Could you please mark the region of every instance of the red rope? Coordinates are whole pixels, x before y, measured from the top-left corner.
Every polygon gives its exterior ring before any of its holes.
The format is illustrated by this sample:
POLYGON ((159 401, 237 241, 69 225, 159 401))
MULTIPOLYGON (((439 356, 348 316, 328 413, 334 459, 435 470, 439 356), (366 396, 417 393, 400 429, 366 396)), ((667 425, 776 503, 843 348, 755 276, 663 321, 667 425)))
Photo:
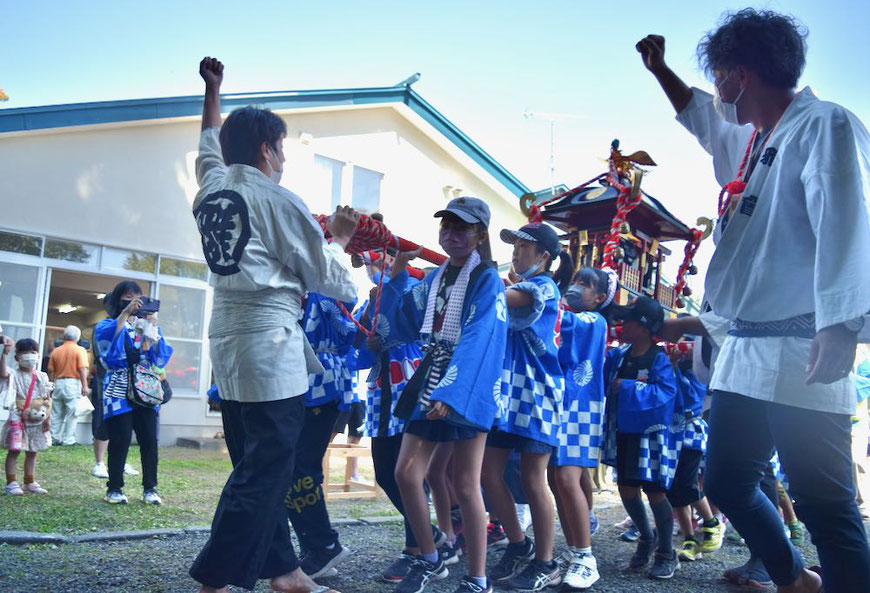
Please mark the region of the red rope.
POLYGON ((631 196, 631 188, 620 183, 614 165, 611 159, 610 172, 606 175, 607 182, 619 192, 617 199, 617 210, 612 220, 609 236, 603 250, 602 268, 616 268, 614 260, 614 250, 618 246, 621 233, 620 229, 623 223, 626 223, 628 214, 640 204, 642 199, 642 194, 639 190, 636 197, 631 196))
MULTIPOLYGON (((395 235, 382 223, 366 215, 361 215, 355 232, 345 251, 354 254, 362 254, 363 252, 391 247, 401 251, 413 251, 421 247, 416 244, 395 235)), ((422 247, 420 258, 439 266, 447 260, 447 256, 422 247)), ((318 215, 314 217, 320 225, 327 239, 331 238, 328 231, 328 224, 330 217, 326 215, 318 215)))
POLYGON ((679 307, 684 307, 684 302, 681 296, 689 296, 690 292, 686 291, 687 274, 692 265, 693 258, 696 254, 700 244, 703 239, 704 231, 699 229, 692 229, 692 239, 688 241, 684 249, 684 259, 679 268, 674 289, 676 300, 675 304, 679 307))

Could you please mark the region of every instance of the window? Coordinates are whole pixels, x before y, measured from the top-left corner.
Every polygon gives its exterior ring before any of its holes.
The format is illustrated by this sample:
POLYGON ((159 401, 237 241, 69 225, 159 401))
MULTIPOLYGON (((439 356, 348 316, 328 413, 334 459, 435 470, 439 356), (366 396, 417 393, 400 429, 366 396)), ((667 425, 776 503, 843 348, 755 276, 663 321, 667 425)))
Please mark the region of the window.
POLYGON ((314 154, 315 161, 317 190, 320 196, 327 197, 330 201, 330 211, 334 211, 341 202, 342 176, 343 170, 345 163, 337 160, 320 155, 314 154))
POLYGON ((7 232, 0 232, 0 251, 5 251, 29 255, 40 256, 42 251, 43 239, 40 237, 7 232))
POLYGON ((208 276, 208 270, 206 264, 202 263, 182 260, 161 256, 160 259, 159 270, 160 274, 206 281, 208 276))
POLYGON ((379 207, 381 183, 384 174, 372 170, 357 166, 353 166, 353 172, 352 197, 352 207, 364 213, 369 214, 376 212, 379 207))
POLYGON ((75 242, 52 239, 47 239, 45 244, 44 257, 48 258, 68 261, 76 263, 80 263, 96 265, 98 256, 99 249, 95 246, 83 244, 75 242))
POLYGON ((202 289, 169 285, 161 283, 159 290, 161 305, 159 316, 160 325, 166 340, 173 348, 173 355, 166 369, 167 376, 173 389, 198 392, 200 375, 202 364, 202 344, 203 338, 206 291, 202 289))
POLYGON ((103 253, 103 267, 142 272, 152 274, 156 271, 157 255, 116 249, 106 247, 103 253))
POLYGON ((37 267, 0 262, 0 324, 6 322, 30 324, 35 323, 35 311, 39 282, 40 269, 37 267))

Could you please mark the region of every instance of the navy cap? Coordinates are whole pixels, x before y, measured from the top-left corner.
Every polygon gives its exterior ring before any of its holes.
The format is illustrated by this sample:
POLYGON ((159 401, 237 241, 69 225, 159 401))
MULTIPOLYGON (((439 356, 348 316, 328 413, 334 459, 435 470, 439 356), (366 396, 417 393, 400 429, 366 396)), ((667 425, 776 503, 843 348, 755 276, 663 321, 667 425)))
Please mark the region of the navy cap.
POLYGON ((643 295, 638 297, 630 304, 624 308, 624 312, 620 316, 623 321, 634 321, 646 328, 653 334, 657 334, 661 330, 664 319, 664 311, 659 302, 647 296, 643 295))
POLYGON ((521 239, 532 242, 540 243, 543 248, 554 258, 562 251, 561 245, 556 231, 549 226, 543 223, 536 222, 525 225, 518 230, 504 229, 500 232, 500 237, 503 242, 510 244, 514 244, 517 239, 521 239))
POLYGON ((435 213, 434 218, 442 217, 448 213, 454 214, 466 223, 474 224, 479 223, 488 227, 490 222, 490 210, 487 204, 483 200, 473 197, 460 197, 454 199, 449 202, 446 208, 435 213))

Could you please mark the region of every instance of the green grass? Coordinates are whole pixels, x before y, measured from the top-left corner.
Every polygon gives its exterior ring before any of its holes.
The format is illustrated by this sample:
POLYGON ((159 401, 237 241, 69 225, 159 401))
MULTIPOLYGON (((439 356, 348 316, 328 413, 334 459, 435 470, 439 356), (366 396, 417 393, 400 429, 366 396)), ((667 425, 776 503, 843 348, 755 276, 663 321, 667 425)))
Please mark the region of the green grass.
MULTIPOLYGON (((163 506, 155 507, 142 504, 141 476, 125 476, 125 491, 131 502, 127 505, 110 505, 104 502, 106 480, 92 477, 90 471, 94 463, 92 449, 87 446, 53 447, 37 455, 36 478, 49 493, 45 496, 27 495, 19 497, 0 495, 0 529, 75 535, 98 531, 121 531, 181 527, 210 524, 222 488, 231 470, 230 458, 224 453, 161 446, 158 479, 163 506)), ((376 501, 335 501, 328 503, 332 518, 344 517, 383 516, 397 513, 383 495, 376 501)), ((331 463, 330 473, 332 481, 343 479, 344 467, 341 461, 331 463)), ((363 478, 371 480, 373 476, 370 460, 360 462, 360 473, 363 478)), ((132 446, 128 459, 138 470, 139 448, 132 446)), ((19 459, 19 478, 23 473, 23 454, 19 459)))

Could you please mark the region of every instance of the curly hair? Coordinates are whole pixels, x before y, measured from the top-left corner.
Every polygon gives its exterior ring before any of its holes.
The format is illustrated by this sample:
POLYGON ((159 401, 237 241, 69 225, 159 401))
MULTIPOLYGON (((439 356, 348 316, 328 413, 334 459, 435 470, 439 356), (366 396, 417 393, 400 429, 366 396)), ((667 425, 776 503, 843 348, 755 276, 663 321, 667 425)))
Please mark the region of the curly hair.
POLYGON ((805 66, 807 45, 806 40, 809 31, 793 17, 766 10, 758 11, 749 7, 735 13, 727 13, 717 29, 706 34, 697 46, 697 56, 701 67, 711 79, 715 70, 726 70, 742 66, 754 72, 767 84, 775 88, 790 89, 794 88, 805 66))

